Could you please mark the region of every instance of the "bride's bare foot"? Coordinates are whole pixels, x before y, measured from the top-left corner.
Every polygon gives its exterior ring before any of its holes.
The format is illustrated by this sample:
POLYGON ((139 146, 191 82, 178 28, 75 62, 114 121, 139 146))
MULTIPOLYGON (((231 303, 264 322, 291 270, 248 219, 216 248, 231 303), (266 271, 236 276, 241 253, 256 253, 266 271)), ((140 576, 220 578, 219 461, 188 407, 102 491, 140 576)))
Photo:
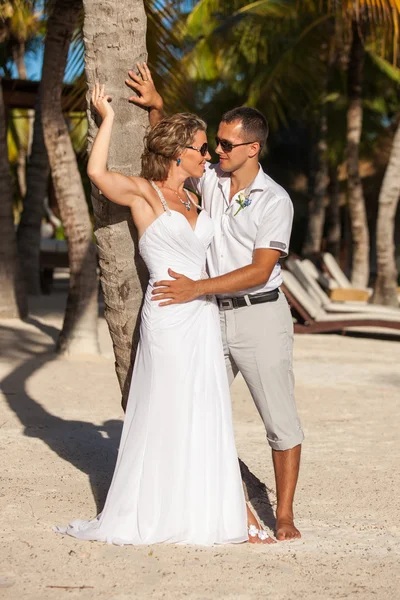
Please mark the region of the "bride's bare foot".
POLYGON ((276 536, 279 541, 288 541, 296 539, 301 538, 301 534, 294 524, 293 518, 289 517, 277 517, 276 528, 276 536))
POLYGON ((274 544, 277 542, 273 539, 267 533, 262 527, 252 512, 248 505, 247 507, 247 517, 248 521, 249 535, 248 542, 252 544, 274 544))

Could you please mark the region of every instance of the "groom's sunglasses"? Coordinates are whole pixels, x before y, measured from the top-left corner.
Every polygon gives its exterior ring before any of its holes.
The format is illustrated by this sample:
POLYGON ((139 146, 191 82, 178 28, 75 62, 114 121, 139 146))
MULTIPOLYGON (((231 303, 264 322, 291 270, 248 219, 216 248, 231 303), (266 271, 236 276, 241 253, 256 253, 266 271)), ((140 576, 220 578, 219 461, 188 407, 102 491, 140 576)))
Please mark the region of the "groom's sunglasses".
POLYGON ((205 157, 208 151, 208 143, 206 142, 202 144, 202 145, 200 148, 192 146, 187 146, 186 148, 194 149, 195 150, 199 152, 200 152, 201 156, 205 157))
POLYGON ((235 147, 252 144, 256 142, 248 142, 236 144, 234 144, 227 140, 221 139, 218 137, 215 138, 216 148, 219 144, 224 153, 225 152, 228 153, 232 151, 235 147))

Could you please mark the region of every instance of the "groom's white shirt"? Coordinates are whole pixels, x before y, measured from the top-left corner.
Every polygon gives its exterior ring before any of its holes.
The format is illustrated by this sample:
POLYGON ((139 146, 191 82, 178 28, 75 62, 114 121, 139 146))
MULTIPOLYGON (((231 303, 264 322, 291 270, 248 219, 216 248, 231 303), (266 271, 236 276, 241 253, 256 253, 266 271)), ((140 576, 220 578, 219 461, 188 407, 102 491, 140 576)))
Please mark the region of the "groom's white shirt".
MULTIPOLYGON (((205 173, 201 179, 191 179, 186 182, 202 197, 202 205, 213 219, 215 234, 207 255, 207 264, 210 277, 216 277, 248 265, 252 263, 254 250, 264 248, 280 250, 282 256, 286 256, 288 252, 293 218, 293 206, 289 196, 285 190, 264 172, 260 165, 258 174, 249 187, 240 191, 230 200, 230 176, 222 170, 218 164, 207 163, 205 173), (250 204, 241 209, 238 201, 241 192, 245 192, 245 197, 250 199, 250 204)), ((258 294, 275 289, 282 284, 281 266, 277 262, 267 283, 253 288, 241 291, 233 295, 258 294)), ((223 294, 218 297, 232 296, 232 294, 223 294)))

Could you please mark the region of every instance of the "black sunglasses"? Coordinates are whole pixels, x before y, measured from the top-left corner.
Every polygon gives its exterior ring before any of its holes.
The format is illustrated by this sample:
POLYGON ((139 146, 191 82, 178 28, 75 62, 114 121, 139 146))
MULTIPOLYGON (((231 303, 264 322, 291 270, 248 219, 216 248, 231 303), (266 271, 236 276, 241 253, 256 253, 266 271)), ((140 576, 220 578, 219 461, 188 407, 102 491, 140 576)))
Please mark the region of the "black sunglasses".
POLYGON ((200 152, 201 156, 205 157, 208 151, 208 144, 206 141, 205 144, 204 142, 200 148, 199 148, 192 146, 186 146, 186 148, 192 149, 197 151, 200 152))
POLYGON ((215 137, 216 146, 220 145, 222 150, 227 153, 232 152, 233 148, 244 145, 248 145, 256 142, 248 142, 236 144, 234 144, 227 140, 222 139, 222 141, 219 137, 215 137))

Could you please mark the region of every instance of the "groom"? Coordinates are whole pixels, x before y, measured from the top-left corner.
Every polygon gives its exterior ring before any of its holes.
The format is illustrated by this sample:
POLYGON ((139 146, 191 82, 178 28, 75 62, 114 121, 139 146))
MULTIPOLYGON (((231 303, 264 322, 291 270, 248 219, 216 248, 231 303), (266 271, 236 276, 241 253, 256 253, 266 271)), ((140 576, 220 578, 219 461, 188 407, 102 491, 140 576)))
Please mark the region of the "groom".
MULTIPOLYGON (((268 442, 271 447, 277 489, 276 534, 277 540, 289 540, 302 537, 294 523, 293 503, 300 465, 301 444, 304 437, 297 413, 294 397, 294 383, 292 367, 293 323, 287 302, 279 287, 282 281, 279 259, 287 255, 293 218, 293 207, 287 192, 263 171, 258 161, 268 135, 268 126, 264 116, 257 110, 245 106, 227 112, 222 117, 216 139, 216 152, 219 157, 219 165, 207 164, 203 178, 190 181, 191 186, 201 195, 202 204, 213 219, 215 232, 207 257, 210 279, 195 281, 171 270, 168 274, 175 279, 157 282, 154 286, 154 299, 165 305, 186 302, 207 294, 215 294, 220 308, 221 327, 226 366, 230 384, 240 370, 247 385, 266 428, 268 442)), ((155 88, 147 65, 138 65, 140 76, 129 71, 130 79, 125 82, 140 95, 129 98, 133 103, 149 108, 150 123, 153 127, 163 116, 163 102, 155 88)))

